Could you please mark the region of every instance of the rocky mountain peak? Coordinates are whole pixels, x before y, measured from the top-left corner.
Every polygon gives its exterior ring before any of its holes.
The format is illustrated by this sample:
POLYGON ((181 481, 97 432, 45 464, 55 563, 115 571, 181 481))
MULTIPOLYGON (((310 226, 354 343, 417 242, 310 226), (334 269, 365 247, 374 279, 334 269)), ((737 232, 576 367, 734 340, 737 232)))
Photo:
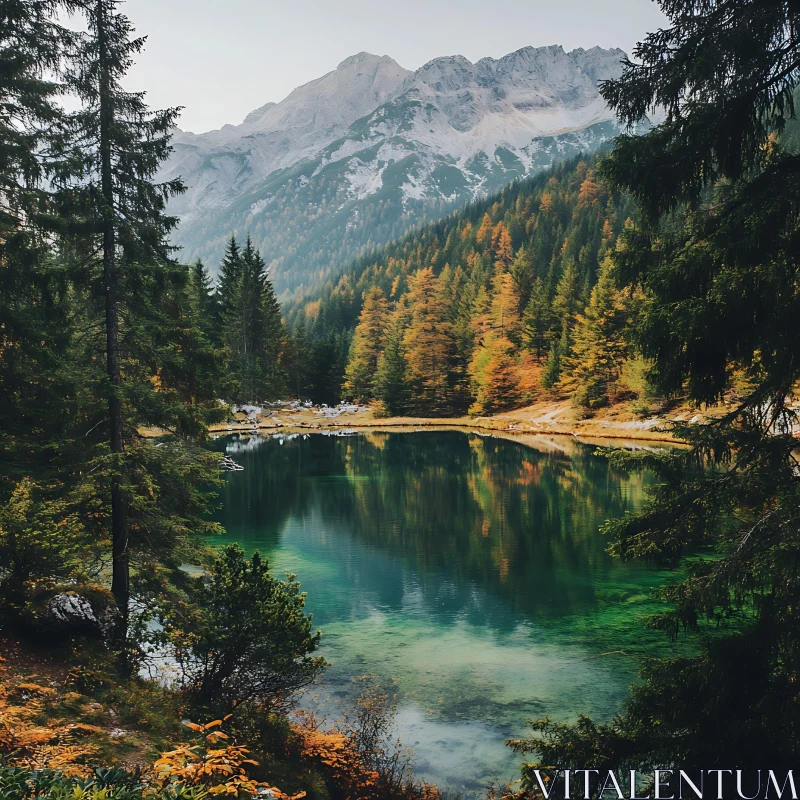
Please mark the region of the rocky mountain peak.
POLYGON ((182 176, 189 190, 171 203, 170 210, 182 219, 174 240, 185 248, 183 258, 202 257, 213 267, 229 234, 252 237, 270 265, 279 292, 302 287, 309 276, 326 274, 357 254, 397 236, 408 228, 575 154, 596 148, 619 130, 597 87, 598 81, 619 76, 624 52, 596 47, 566 52, 561 45, 524 47, 500 58, 483 58, 474 63, 460 54, 434 58, 412 73, 390 57, 361 52, 345 58, 335 69, 295 89, 283 100, 260 105, 240 124, 204 134, 177 134, 174 152, 161 177, 182 176))

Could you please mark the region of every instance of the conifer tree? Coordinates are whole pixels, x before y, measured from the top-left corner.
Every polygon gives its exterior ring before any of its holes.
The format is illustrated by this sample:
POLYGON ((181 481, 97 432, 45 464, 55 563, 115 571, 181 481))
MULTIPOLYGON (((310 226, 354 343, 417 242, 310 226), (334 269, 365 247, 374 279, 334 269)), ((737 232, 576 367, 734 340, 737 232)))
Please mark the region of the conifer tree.
POLYGON ((7 497, 15 482, 29 468, 44 467, 55 460, 58 435, 68 429, 74 406, 62 400, 72 395, 73 379, 64 365, 73 332, 67 300, 68 282, 51 255, 52 231, 59 227, 58 210, 54 203, 52 182, 57 172, 65 168, 62 150, 63 112, 57 100, 64 90, 61 68, 65 51, 73 44, 74 36, 55 21, 56 11, 70 9, 72 4, 45 0, 1 0, 0 5, 0 217, 0 392, 0 450, 3 454, 0 498, 7 497), (40 411, 46 407, 52 410, 45 416, 40 411))
POLYGON ((202 328, 208 337, 213 337, 216 330, 217 318, 217 306, 214 295, 215 291, 212 282, 202 261, 198 259, 191 268, 189 288, 193 298, 202 328))
POLYGON ((575 262, 570 259, 565 266, 561 277, 557 285, 552 307, 559 321, 562 333, 566 330, 571 330, 577 313, 580 307, 581 282, 575 262))
POLYGON ((552 344, 546 361, 544 371, 542 375, 542 386, 547 389, 553 388, 558 383, 561 378, 564 365, 569 358, 571 353, 571 331, 565 328, 562 332, 560 337, 552 344))
POLYGON ((373 388, 378 360, 384 345, 389 312, 389 305, 382 290, 377 286, 373 286, 365 296, 363 306, 351 345, 349 359, 345 375, 344 391, 360 401, 373 397, 373 388))
POLYGON ((470 369, 472 390, 475 400, 469 411, 474 414, 491 413, 513 407, 520 399, 519 385, 520 381, 518 364, 514 352, 514 346, 502 331, 492 331, 475 351, 470 369))
POLYGON ((611 257, 607 256, 602 265, 598 281, 591 293, 590 301, 583 314, 578 315, 573 334, 572 350, 569 367, 571 375, 577 384, 574 394, 576 402, 589 408, 596 408, 606 404, 617 380, 628 352, 626 330, 629 320, 628 308, 622 293, 617 289, 611 257))
POLYGON ((494 255, 494 264, 496 272, 504 272, 511 266, 513 254, 511 239, 508 230, 503 222, 499 222, 492 233, 492 248, 494 255))
POLYGON ((220 265, 215 294, 221 322, 221 326, 224 326, 226 317, 230 314, 238 292, 243 270, 241 251, 233 234, 228 243, 220 265))
POLYGON ((238 385, 239 400, 253 402, 278 396, 284 383, 279 361, 283 343, 283 327, 278 303, 263 260, 249 237, 240 258, 241 272, 238 283, 234 288, 229 310, 225 317, 225 338, 232 374, 238 385))
POLYGON ((447 408, 449 375, 449 369, 453 353, 452 327, 448 320, 448 309, 444 300, 441 283, 434 277, 432 268, 428 267, 417 272, 409 281, 409 299, 410 321, 404 340, 409 379, 416 388, 415 396, 419 401, 420 410, 439 414, 447 408))
POLYGON ((60 143, 63 112, 56 100, 65 90, 61 70, 66 49, 74 43, 74 35, 56 22, 56 12, 71 10, 75 4, 64 0, 3 0, 0 4, 0 72, 2 79, 0 90, 0 194, 3 199, 0 209, 0 230, 3 248, 9 247, 9 236, 28 237, 40 232, 54 212, 48 182, 57 170, 63 167, 60 143))
POLYGON ((519 311, 519 297, 513 277, 507 272, 495 276, 492 285, 493 292, 490 309, 490 321, 492 330, 503 336, 515 344, 519 344, 521 333, 521 321, 519 311))
POLYGON ((162 395, 170 394, 178 401, 172 429, 183 436, 202 441, 205 437, 206 424, 223 420, 223 410, 212 399, 224 394, 228 386, 228 379, 223 370, 223 354, 213 341, 216 325, 216 311, 211 284, 202 262, 198 261, 184 270, 179 268, 169 284, 158 288, 159 299, 151 311, 152 324, 160 326, 162 334, 150 337, 151 345, 160 345, 156 368, 160 377, 160 390, 162 395))
POLYGON ((166 198, 183 190, 179 180, 157 185, 152 179, 170 149, 169 138, 177 116, 177 109, 154 112, 146 106, 143 95, 125 92, 119 84, 145 40, 129 38, 133 29, 128 19, 116 11, 116 0, 81 0, 88 30, 82 37, 70 66, 67 84, 82 106, 71 118, 71 170, 59 172, 54 178, 64 213, 70 215, 72 236, 90 271, 99 266, 97 278, 102 295, 105 363, 106 432, 111 453, 109 465, 112 554, 112 591, 120 613, 116 640, 122 646, 126 640, 130 592, 130 559, 125 442, 130 437, 128 400, 122 366, 126 354, 133 348, 122 321, 144 298, 136 293, 149 279, 139 270, 171 265, 167 235, 177 221, 165 213, 166 198), (99 264, 92 258, 97 250, 102 254, 99 264))
POLYGON ((303 315, 296 323, 288 335, 284 362, 287 378, 289 391, 298 399, 303 399, 307 393, 307 387, 311 366, 312 350, 305 318, 303 315))
POLYGON ((407 413, 409 398, 405 340, 406 332, 409 322, 409 315, 406 305, 402 302, 390 317, 383 351, 378 359, 374 387, 375 398, 381 402, 384 412, 389 415, 401 415, 407 413))
POLYGON ((526 307, 523 318, 524 336, 528 349, 534 354, 537 360, 541 360, 553 338, 553 333, 557 326, 558 322, 541 279, 537 277, 533 283, 529 301, 526 307))
POLYGON ((530 299, 536 277, 532 258, 528 248, 524 246, 517 251, 510 268, 510 272, 514 282, 516 291, 519 298, 519 307, 518 311, 522 314, 527 306, 530 299))

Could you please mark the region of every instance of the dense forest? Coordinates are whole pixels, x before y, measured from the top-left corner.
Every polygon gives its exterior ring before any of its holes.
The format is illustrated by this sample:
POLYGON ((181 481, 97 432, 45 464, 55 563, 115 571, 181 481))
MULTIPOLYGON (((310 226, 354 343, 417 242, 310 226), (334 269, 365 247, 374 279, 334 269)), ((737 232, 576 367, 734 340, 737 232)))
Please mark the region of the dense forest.
POLYGON ((380 402, 386 414, 450 415, 487 413, 523 404, 554 387, 567 391, 589 409, 619 397, 644 394, 643 367, 626 345, 640 302, 635 292, 618 290, 612 276, 612 254, 626 228, 632 227, 637 214, 635 204, 624 195, 613 196, 597 175, 597 159, 570 161, 538 177, 516 183, 496 196, 409 235, 361 262, 299 304, 290 314, 297 329, 325 338, 333 333, 353 335, 340 391, 344 397, 380 402))
POLYGON ((149 109, 142 94, 126 92, 121 83, 143 45, 113 0, 3 0, 0 45, 0 629, 10 662, 22 641, 49 648, 47 680, 0 685, 0 797, 200 800, 213 794, 330 798, 435 798, 437 790, 415 784, 386 734, 393 699, 375 688, 337 732, 288 720, 293 698, 325 669, 296 578, 276 579, 258 554, 248 558, 235 546, 213 553, 205 543, 220 527, 210 522, 220 458, 208 446, 208 425, 229 415, 225 401, 261 401, 290 394, 329 402, 342 396, 375 400, 386 414, 486 414, 556 390, 590 410, 621 398, 678 397, 699 407, 726 401, 725 413, 707 424, 675 428, 687 448, 606 454, 618 470, 648 468, 654 484, 643 510, 605 523, 612 555, 681 569, 659 595, 671 608, 648 621, 669 638, 693 637, 698 654, 647 662, 623 712, 610 721, 534 722, 535 737, 510 743, 523 754, 522 782, 504 793, 527 798, 543 795, 542 779, 564 780, 552 767, 789 769, 800 755, 800 526, 800 449, 797 395, 800 336, 800 161, 794 117, 800 69, 800 11, 788 0, 659 0, 669 25, 641 43, 619 79, 602 84, 602 95, 631 127, 656 108, 663 120, 642 135, 622 135, 601 158, 574 161, 408 236, 356 264, 282 315, 262 258, 249 240, 229 242, 216 287, 201 264, 181 265, 167 241, 176 221, 166 214, 166 199, 182 190, 181 182, 155 183, 178 111, 149 109), (129 751, 103 740, 97 704, 147 731, 149 746, 129 751), (167 653, 176 672, 170 687, 142 679, 167 653), (135 763, 151 762, 147 772, 94 767, 135 763))

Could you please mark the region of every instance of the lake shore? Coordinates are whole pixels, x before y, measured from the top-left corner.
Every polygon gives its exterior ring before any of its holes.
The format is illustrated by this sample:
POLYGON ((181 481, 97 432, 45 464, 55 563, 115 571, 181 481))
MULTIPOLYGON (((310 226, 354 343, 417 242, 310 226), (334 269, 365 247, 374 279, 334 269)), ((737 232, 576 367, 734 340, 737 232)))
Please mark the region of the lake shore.
POLYGON ((657 442, 682 443, 670 430, 674 423, 702 421, 700 415, 682 408, 676 408, 670 413, 643 417, 633 412, 628 404, 620 404, 598 411, 589 417, 569 400, 541 401, 519 409, 487 416, 440 417, 379 417, 372 408, 358 407, 353 410, 330 410, 289 405, 272 407, 250 419, 240 412, 235 419, 210 426, 210 432, 218 434, 252 432, 364 429, 398 429, 453 428, 509 434, 544 434, 592 439, 628 439, 657 442))

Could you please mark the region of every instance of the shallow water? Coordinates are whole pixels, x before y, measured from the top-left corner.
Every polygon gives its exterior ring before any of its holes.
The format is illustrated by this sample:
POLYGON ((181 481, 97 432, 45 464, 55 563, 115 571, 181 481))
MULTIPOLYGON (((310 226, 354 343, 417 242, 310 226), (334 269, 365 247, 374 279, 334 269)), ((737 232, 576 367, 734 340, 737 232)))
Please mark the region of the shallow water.
POLYGON ((604 551, 607 544, 598 528, 606 518, 620 516, 641 502, 646 476, 616 473, 592 448, 565 437, 498 438, 456 431, 427 431, 412 433, 367 433, 346 437, 315 435, 291 439, 227 437, 218 441, 246 470, 227 474, 219 518, 231 539, 268 556, 275 573, 296 572, 308 594, 307 606, 323 633, 321 652, 331 664, 324 682, 306 702, 332 721, 343 714, 357 691, 356 676, 372 675, 384 683, 395 681, 401 699, 396 723, 401 741, 414 748, 417 775, 470 797, 481 796, 486 785, 517 778, 519 759, 503 745, 505 738, 527 735, 526 721, 547 715, 556 720, 574 719, 581 712, 605 720, 621 709, 641 655, 659 654, 665 646, 659 635, 645 630, 641 617, 657 608, 648 593, 666 577, 647 566, 615 563, 604 551))

